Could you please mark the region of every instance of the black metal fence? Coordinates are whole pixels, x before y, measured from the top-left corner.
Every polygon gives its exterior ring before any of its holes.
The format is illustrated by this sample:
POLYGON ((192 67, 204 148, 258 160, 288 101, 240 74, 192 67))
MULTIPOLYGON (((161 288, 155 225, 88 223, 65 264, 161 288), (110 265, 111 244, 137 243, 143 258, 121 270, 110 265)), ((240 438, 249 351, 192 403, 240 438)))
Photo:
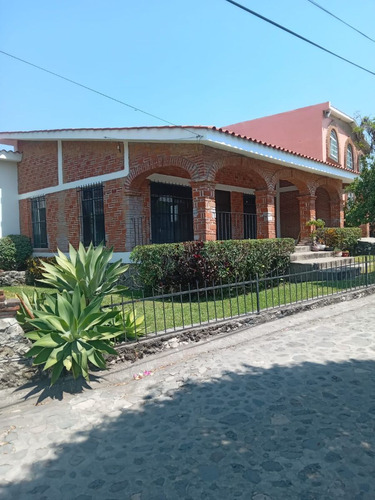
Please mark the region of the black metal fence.
POLYGON ((103 307, 107 308, 117 308, 129 322, 139 319, 133 327, 133 333, 124 334, 118 341, 138 341, 154 336, 176 332, 202 325, 207 325, 229 319, 258 314, 265 310, 272 310, 294 304, 307 302, 328 296, 342 294, 350 291, 367 287, 375 283, 375 256, 362 256, 354 258, 348 263, 343 259, 337 258, 337 263, 331 264, 296 273, 291 270, 283 275, 270 275, 247 280, 236 279, 229 283, 207 283, 202 287, 190 287, 186 290, 180 289, 154 292, 147 296, 142 292, 131 292, 126 296, 113 296, 110 303, 103 307))

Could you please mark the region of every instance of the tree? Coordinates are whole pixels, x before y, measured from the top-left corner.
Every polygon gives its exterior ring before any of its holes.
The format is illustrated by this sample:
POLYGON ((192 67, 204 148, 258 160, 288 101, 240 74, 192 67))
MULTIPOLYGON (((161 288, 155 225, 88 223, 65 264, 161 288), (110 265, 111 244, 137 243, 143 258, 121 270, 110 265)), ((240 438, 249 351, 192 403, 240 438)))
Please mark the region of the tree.
POLYGON ((347 188, 348 198, 345 210, 345 216, 346 224, 350 226, 357 226, 361 224, 371 223, 375 223, 375 118, 366 117, 357 117, 358 124, 354 129, 356 145, 363 153, 360 159, 361 171, 360 176, 347 188))

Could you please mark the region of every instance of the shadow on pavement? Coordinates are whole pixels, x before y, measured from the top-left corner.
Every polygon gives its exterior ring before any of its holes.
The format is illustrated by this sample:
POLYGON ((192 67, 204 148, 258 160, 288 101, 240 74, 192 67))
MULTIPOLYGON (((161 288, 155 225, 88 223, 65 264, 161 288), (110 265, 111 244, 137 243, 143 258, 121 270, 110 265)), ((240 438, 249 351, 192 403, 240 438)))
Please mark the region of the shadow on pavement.
MULTIPOLYGON (((14 393, 30 389, 28 393, 22 398, 25 400, 39 394, 36 405, 41 403, 46 399, 50 398, 52 399, 63 400, 64 393, 73 394, 81 393, 85 390, 90 390, 92 389, 89 383, 85 381, 82 377, 76 380, 73 377, 69 376, 61 379, 54 385, 50 387, 50 379, 48 378, 38 379, 28 382, 17 388, 14 393)), ((102 377, 90 374, 90 383, 101 381, 102 377)))
POLYGON ((305 363, 291 367, 275 366, 270 369, 259 369, 248 365, 242 367, 243 372, 228 372, 219 378, 199 383, 192 382, 161 396, 157 382, 149 390, 139 410, 123 408, 117 418, 103 418, 102 423, 86 431, 77 433, 65 443, 54 445, 55 459, 36 461, 27 473, 28 480, 21 479, 5 487, 1 498, 24 499, 119 499, 144 500, 179 499, 289 499, 318 500, 347 499, 373 499, 375 489, 375 361, 353 361, 325 364, 305 363))

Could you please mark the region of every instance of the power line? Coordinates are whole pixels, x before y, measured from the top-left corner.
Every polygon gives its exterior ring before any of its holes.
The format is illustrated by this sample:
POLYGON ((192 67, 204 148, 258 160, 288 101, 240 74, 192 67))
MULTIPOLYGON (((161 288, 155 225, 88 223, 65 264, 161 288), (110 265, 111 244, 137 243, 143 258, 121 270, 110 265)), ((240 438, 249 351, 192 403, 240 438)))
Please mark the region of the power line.
POLYGON ((341 22, 355 31, 371 41, 375 43, 375 40, 364 33, 345 21, 334 14, 313 0, 308 0, 309 2, 328 14, 341 22))
POLYGON ((143 110, 123 101, 118 99, 80 83, 74 80, 68 78, 57 73, 23 59, 2 50, 0 50, 0 53, 40 70, 87 90, 94 93, 113 101, 125 106, 129 108, 156 119, 165 123, 176 127, 180 127, 184 130, 193 134, 198 138, 201 138, 202 136, 194 131, 187 128, 183 128, 180 126, 174 123, 164 119, 158 116, 143 110))
POLYGON ((368 69, 344 57, 339 55, 324 47, 316 43, 281 25, 275 22, 236 2, 232 0, 224 0, 247 12, 288 33, 328 53, 334 56, 339 59, 344 61, 370 74, 375 76, 375 72, 368 69))

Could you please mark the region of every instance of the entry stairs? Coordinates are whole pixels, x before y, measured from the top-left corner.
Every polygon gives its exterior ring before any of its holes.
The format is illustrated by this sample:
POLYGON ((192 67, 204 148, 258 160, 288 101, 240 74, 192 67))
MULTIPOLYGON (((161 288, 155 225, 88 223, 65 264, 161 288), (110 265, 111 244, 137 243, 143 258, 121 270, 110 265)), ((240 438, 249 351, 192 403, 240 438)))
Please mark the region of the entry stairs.
POLYGON ((314 252, 311 249, 309 245, 297 245, 294 252, 290 257, 291 262, 290 266, 292 274, 296 274, 311 271, 325 271, 333 269, 337 269, 336 273, 345 268, 348 270, 353 268, 353 273, 358 274, 360 270, 360 266, 354 266, 355 261, 354 257, 335 257, 333 252, 322 251, 314 252))

